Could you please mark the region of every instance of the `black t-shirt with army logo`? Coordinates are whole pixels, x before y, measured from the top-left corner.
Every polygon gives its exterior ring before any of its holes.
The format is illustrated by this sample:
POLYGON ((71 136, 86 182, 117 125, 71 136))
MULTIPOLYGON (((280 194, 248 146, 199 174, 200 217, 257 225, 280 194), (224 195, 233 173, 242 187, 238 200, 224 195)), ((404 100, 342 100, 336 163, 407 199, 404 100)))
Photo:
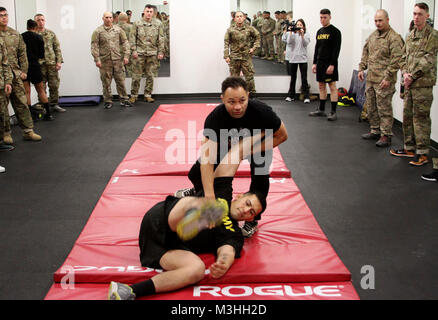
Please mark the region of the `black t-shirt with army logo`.
POLYGON ((204 136, 210 140, 218 143, 218 164, 226 156, 231 146, 240 140, 247 137, 259 134, 267 130, 271 130, 272 134, 276 132, 280 129, 282 123, 280 119, 271 107, 260 101, 256 100, 249 100, 247 111, 243 117, 239 119, 232 118, 228 112, 224 104, 219 105, 206 119, 204 127, 204 136))

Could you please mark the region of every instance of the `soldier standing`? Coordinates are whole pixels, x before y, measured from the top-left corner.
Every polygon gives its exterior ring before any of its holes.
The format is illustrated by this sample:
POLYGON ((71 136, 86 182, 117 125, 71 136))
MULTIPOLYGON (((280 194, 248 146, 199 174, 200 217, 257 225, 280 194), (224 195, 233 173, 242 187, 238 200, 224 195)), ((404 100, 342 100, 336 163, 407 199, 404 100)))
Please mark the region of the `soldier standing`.
POLYGON ((390 27, 388 13, 384 10, 377 10, 375 17, 375 24, 377 29, 367 40, 363 50, 362 59, 359 66, 359 72, 358 77, 360 81, 364 81, 364 71, 367 70, 366 99, 365 105, 368 112, 368 117, 371 131, 361 136, 366 140, 378 140, 376 147, 387 147, 391 145, 392 131, 394 120, 393 116, 392 99, 395 92, 395 86, 404 44, 403 38, 390 27))
POLYGON ((48 85, 49 91, 49 102, 53 107, 54 110, 58 112, 65 112, 67 111, 59 106, 59 95, 60 79, 59 72, 61 69, 64 62, 63 59, 59 40, 54 32, 45 28, 46 20, 44 14, 37 14, 34 18, 38 25, 38 33, 43 37, 45 48, 45 57, 41 64, 41 70, 43 77, 43 81, 46 86, 48 85))
POLYGON ((91 48, 91 52, 97 67, 99 68, 102 82, 104 100, 106 109, 112 108, 112 99, 111 86, 113 75, 117 86, 117 91, 119 95, 122 106, 130 107, 129 98, 126 91, 125 84, 125 79, 126 75, 124 66, 129 63, 129 44, 125 32, 117 26, 113 26, 113 16, 111 12, 105 12, 102 19, 104 24, 96 29, 92 35, 91 48))
POLYGON ((254 53, 255 56, 261 57, 262 55, 262 48, 263 38, 261 32, 261 24, 263 20, 263 17, 261 12, 260 11, 256 14, 258 15, 254 15, 254 19, 252 23, 252 26, 259 32, 260 36, 261 45, 260 46, 254 53))
MULTIPOLYGON (((33 131, 34 126, 30 111, 27 105, 27 100, 23 80, 27 79, 28 65, 28 61, 27 57, 26 46, 21 35, 15 30, 9 27, 8 28, 9 18, 6 8, 0 7, 0 35, 6 47, 8 54, 8 61, 13 74, 12 89, 10 97, 10 101, 17 117, 19 125, 23 131, 23 138, 27 141, 40 141, 43 139, 33 131)), ((4 134, 3 141, 7 144, 13 144, 13 139, 12 139, 9 113, 5 109, 4 116, 4 121, 0 125, 4 125, 4 134)))
POLYGON ((150 5, 146 5, 144 12, 143 19, 134 23, 130 38, 130 42, 133 61, 132 85, 130 102, 133 103, 137 100, 141 80, 143 72, 146 74, 146 82, 144 96, 145 102, 152 103, 155 101, 152 96, 154 81, 154 74, 158 65, 158 61, 164 59, 165 43, 164 33, 162 24, 158 24, 153 20, 154 8, 150 5))
POLYGON ((277 62, 282 63, 284 63, 285 59, 285 57, 284 53, 285 49, 284 44, 282 40, 283 32, 283 27, 284 19, 281 12, 277 11, 275 14, 275 16, 277 20, 275 29, 273 33, 275 37, 275 40, 277 52, 277 62))
MULTIPOLYGON (((129 17, 128 16, 125 12, 121 12, 119 15, 119 21, 118 25, 125 33, 128 40, 128 42, 130 38, 130 34, 132 30, 132 25, 127 21, 129 21, 129 17)), ((129 63, 125 66, 126 70, 127 77, 132 77, 132 63, 130 60, 129 63)))
MULTIPOLYGON (((1 143, 3 139, 4 132, 3 125, 1 125, 4 121, 4 115, 7 111, 8 101, 8 97, 12 91, 12 84, 13 76, 10 67, 8 63, 7 52, 6 47, 2 39, 0 38, 0 151, 9 151, 14 149, 14 147, 1 143)), ((5 172, 5 168, 0 166, 0 172, 5 172)), ((0 13, 1 15, 5 13, 0 13)))
POLYGON ((228 65, 229 64, 231 76, 240 76, 241 71, 242 72, 248 84, 250 94, 254 95, 256 92, 254 76, 255 72, 252 60, 252 55, 260 46, 260 35, 255 28, 244 23, 245 17, 242 12, 236 12, 235 17, 235 25, 230 27, 225 34, 224 47, 224 58, 228 65))
POLYGON ((428 157, 430 147, 431 125, 430 111, 433 99, 433 88, 436 84, 437 74, 438 31, 426 23, 429 16, 430 18, 428 5, 424 3, 417 3, 414 8, 414 28, 408 36, 403 50, 403 54, 400 68, 402 72, 405 87, 403 128, 404 138, 404 149, 390 151, 392 155, 399 157, 415 158, 409 164, 413 166, 423 166, 429 162, 428 157))
POLYGON ((270 12, 268 11, 264 11, 263 16, 263 20, 261 26, 262 38, 263 43, 262 43, 264 55, 262 58, 270 61, 274 60, 274 38, 273 33, 275 29, 276 24, 275 20, 270 17, 270 12))

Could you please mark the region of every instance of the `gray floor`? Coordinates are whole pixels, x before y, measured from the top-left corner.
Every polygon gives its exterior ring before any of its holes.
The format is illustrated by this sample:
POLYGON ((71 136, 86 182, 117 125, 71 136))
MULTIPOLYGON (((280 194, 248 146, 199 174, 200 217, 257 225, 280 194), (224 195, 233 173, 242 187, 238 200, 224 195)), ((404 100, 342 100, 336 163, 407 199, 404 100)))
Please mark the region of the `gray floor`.
MULTIPOLYGON (((285 122, 289 132, 289 139, 281 148, 286 163, 312 211, 338 254, 352 274, 353 283, 362 299, 435 299, 438 295, 438 194, 438 184, 422 182, 419 175, 432 169, 430 165, 425 168, 412 168, 403 160, 391 157, 386 149, 377 149, 372 143, 360 140, 360 135, 368 130, 366 123, 358 123, 358 111, 352 107, 339 109, 339 122, 331 123, 324 119, 309 118, 307 114, 317 105, 305 105, 299 102, 289 103, 279 100, 266 100, 285 122), (368 265, 375 269, 375 290, 361 289, 361 268, 368 265)), ((66 114, 55 114, 56 122, 36 122, 36 131, 44 137, 43 143, 23 142, 19 127, 13 127, 16 151, 0 154, 0 165, 6 167, 8 173, 0 174, 0 232, 2 239, 0 246, 0 299, 43 300, 53 281, 53 273, 62 265, 87 221, 111 176, 130 148, 153 113, 160 104, 213 102, 217 99, 169 99, 157 101, 154 105, 139 103, 135 108, 122 109, 116 104, 112 110, 104 110, 102 106, 96 107, 69 108, 66 114)), ((401 133, 397 129, 394 143, 401 146, 401 133)))

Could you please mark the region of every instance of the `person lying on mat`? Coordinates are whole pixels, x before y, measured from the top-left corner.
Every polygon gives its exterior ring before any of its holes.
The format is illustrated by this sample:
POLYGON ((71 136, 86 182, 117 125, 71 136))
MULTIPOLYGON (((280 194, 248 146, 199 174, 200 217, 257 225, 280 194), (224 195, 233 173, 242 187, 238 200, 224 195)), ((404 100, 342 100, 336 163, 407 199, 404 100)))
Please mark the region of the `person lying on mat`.
MULTIPOLYGON (((140 260, 143 267, 165 270, 150 279, 130 286, 115 282, 111 282, 108 295, 108 300, 134 300, 135 298, 173 291, 195 284, 205 277, 206 266, 197 253, 213 253, 217 255, 216 262, 209 267, 210 276, 215 279, 220 279, 228 272, 235 260, 240 257, 244 243, 244 239, 239 227, 238 221, 252 221, 266 209, 266 197, 256 190, 251 190, 247 193, 238 196, 232 201, 233 194, 232 183, 239 164, 226 164, 224 160, 215 171, 214 188, 217 199, 211 199, 203 197, 185 197, 181 199, 170 196, 150 209, 143 218, 139 234, 140 260)), ((243 158, 245 153, 244 148, 232 148, 227 157, 237 156, 243 158)), ((242 147, 244 141, 238 146, 242 147)))
MULTIPOLYGON (((251 167, 251 181, 256 185, 264 184, 264 180, 269 179, 269 172, 272 161, 273 149, 285 142, 288 138, 287 130, 283 122, 269 106, 257 100, 249 99, 248 86, 244 79, 237 77, 229 77, 222 84, 222 93, 221 97, 223 104, 219 105, 205 120, 203 148, 214 151, 204 157, 200 158, 191 169, 188 176, 195 188, 179 190, 175 193, 175 197, 181 198, 185 196, 192 196, 204 191, 206 198, 215 199, 215 192, 213 187, 214 171, 234 143, 241 139, 255 134, 259 132, 265 132, 270 143, 258 151, 254 151, 248 156, 251 167)), ((241 230, 245 237, 250 237, 256 232, 259 216, 255 221, 246 223, 241 230)), ((260 190, 267 195, 269 191, 269 182, 266 190, 260 190)))

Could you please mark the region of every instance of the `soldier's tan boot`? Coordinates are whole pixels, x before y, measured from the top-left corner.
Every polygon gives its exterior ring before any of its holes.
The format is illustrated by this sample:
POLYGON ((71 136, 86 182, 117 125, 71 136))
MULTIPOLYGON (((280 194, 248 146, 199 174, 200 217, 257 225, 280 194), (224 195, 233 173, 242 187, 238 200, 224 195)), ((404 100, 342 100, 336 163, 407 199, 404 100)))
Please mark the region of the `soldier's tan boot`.
POLYGON ((23 137, 25 141, 41 141, 42 139, 42 137, 41 136, 37 134, 32 130, 32 131, 25 132, 23 133, 23 137))
POLYGON ((136 102, 137 98, 135 96, 131 96, 129 100, 130 103, 133 104, 136 102))
POLYGON ((146 102, 151 103, 156 102, 154 101, 156 100, 151 97, 145 97, 144 100, 146 102))
POLYGON ((3 138, 3 140, 4 144, 8 145, 12 145, 14 143, 13 140, 12 136, 9 134, 5 134, 3 138))

